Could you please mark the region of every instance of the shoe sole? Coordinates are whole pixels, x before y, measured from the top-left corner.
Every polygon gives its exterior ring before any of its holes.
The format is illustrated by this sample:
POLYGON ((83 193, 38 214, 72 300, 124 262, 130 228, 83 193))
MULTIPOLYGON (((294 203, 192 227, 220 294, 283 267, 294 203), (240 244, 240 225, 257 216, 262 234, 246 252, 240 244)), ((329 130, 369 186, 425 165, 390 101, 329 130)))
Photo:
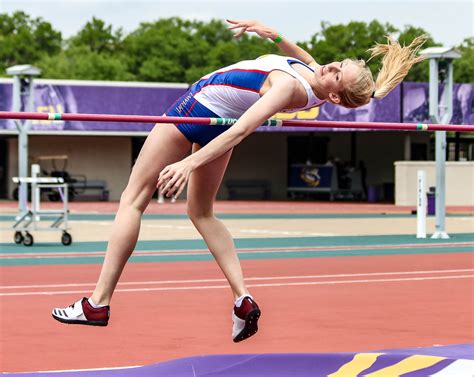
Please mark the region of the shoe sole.
POLYGON ((99 326, 104 327, 108 325, 108 322, 100 321, 88 321, 72 320, 68 320, 58 317, 53 314, 52 313, 52 317, 56 320, 62 323, 69 324, 78 324, 82 325, 99 326))
POLYGON ((254 309, 247 314, 245 321, 245 326, 243 329, 233 340, 236 343, 240 342, 256 334, 258 330, 258 321, 261 314, 261 311, 258 309, 254 309))

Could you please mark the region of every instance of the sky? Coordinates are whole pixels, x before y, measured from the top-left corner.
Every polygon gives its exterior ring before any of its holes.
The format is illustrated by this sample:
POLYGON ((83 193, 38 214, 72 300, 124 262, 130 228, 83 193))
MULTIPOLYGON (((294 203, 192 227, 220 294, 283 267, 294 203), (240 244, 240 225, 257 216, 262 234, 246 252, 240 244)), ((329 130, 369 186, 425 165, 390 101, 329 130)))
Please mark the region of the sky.
POLYGON ((378 0, 366 1, 344 0, 308 0, 304 1, 258 0, 181 1, 141 0, 67 0, 59 1, 37 0, 0 0, 0 13, 12 13, 17 10, 24 11, 33 17, 40 17, 49 22, 67 38, 75 34, 93 17, 100 18, 115 28, 122 27, 126 33, 132 31, 142 22, 151 22, 161 18, 176 17, 206 21, 213 19, 256 19, 274 28, 293 41, 306 41, 320 29, 321 22, 325 21, 331 24, 346 23, 353 21, 369 22, 375 20, 384 23, 389 23, 400 29, 407 25, 411 25, 425 29, 438 42, 447 47, 459 45, 465 39, 474 35, 474 0, 466 1, 446 1, 436 0, 398 1, 378 0))

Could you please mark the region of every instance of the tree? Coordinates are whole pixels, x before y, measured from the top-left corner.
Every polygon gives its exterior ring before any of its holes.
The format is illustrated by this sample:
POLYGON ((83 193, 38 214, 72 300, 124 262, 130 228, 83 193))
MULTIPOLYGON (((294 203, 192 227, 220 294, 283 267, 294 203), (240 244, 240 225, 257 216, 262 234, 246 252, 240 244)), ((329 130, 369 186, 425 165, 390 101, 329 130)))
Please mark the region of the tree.
POLYGON ((38 62, 38 66, 42 69, 42 77, 48 78, 61 79, 96 80, 125 81, 130 81, 135 80, 135 76, 129 72, 127 63, 120 55, 106 54, 91 51, 87 46, 74 46, 58 54, 51 56, 45 56, 38 62))
POLYGON ((44 56, 56 54, 61 51, 62 36, 60 32, 54 30, 50 23, 44 21, 40 18, 33 19, 24 12, 18 11, 11 15, 5 14, 0 14, 0 75, 5 75, 5 69, 10 66, 18 64, 35 64, 44 56))
POLYGON ((123 36, 122 28, 114 31, 111 25, 106 25, 105 22, 97 18, 93 17, 91 21, 87 22, 83 29, 75 36, 70 39, 69 44, 71 46, 87 46, 92 52, 101 53, 112 53, 121 51, 123 36))
POLYGON ((124 48, 128 57, 129 71, 136 76, 138 80, 149 81, 180 82, 184 82, 186 69, 193 65, 205 65, 207 54, 203 52, 211 47, 205 40, 193 41, 192 36, 194 32, 191 22, 177 18, 163 19, 153 23, 143 23, 133 32, 124 39, 124 48))
MULTIPOLYGON (((402 32, 389 23, 383 24, 377 21, 372 21, 369 23, 353 21, 347 24, 330 25, 326 22, 321 23, 322 30, 311 37, 310 42, 302 43, 301 46, 306 49, 320 62, 324 64, 328 62, 341 60, 347 58, 351 58, 367 60, 370 56, 370 53, 366 51, 373 46, 376 42, 385 44, 387 36, 391 36, 399 40, 401 44, 409 44, 417 36, 428 33, 425 30, 411 26, 406 26, 402 32)), ((426 63, 421 63, 414 67, 407 78, 410 81, 427 81, 427 68, 426 63)), ((373 59, 367 63, 375 77, 380 68, 380 59, 373 59)), ((436 44, 428 34, 428 39, 423 47, 428 47, 436 44)))
POLYGON ((194 82, 204 75, 217 69, 244 59, 253 59, 261 55, 277 51, 276 47, 271 43, 254 36, 244 35, 239 39, 234 39, 233 34, 221 20, 212 20, 208 22, 196 21, 187 21, 176 18, 170 18, 151 23, 142 23, 139 28, 125 38, 124 43, 124 48, 129 59, 131 72, 140 80, 149 81, 186 82, 190 83, 194 82))
POLYGON ((77 34, 65 42, 63 50, 58 54, 50 56, 44 56, 38 63, 39 67, 43 70, 43 77, 63 79, 104 80, 134 80, 135 76, 129 72, 129 67, 123 49, 123 34, 121 29, 114 31, 111 25, 107 25, 104 21, 93 17, 77 34))
POLYGON ((458 59, 454 60, 453 67, 454 65, 454 81, 457 83, 474 83, 474 37, 470 37, 465 39, 462 44, 458 48, 461 53, 462 53, 462 57, 458 59))
MULTIPOLYGON (((137 29, 127 35, 100 19, 94 17, 75 35, 66 41, 62 41, 61 34, 53 29, 50 24, 39 18, 33 19, 23 12, 17 12, 12 15, 0 14, 0 75, 4 75, 6 67, 16 64, 37 64, 43 71, 43 77, 49 78, 178 82, 192 83, 208 73, 241 60, 252 59, 265 54, 279 53, 278 47, 273 43, 251 34, 244 34, 237 40, 222 20, 212 20, 207 22, 184 20, 176 17, 140 24, 137 29)), ((322 21, 320 32, 314 34, 309 40, 297 43, 323 64, 347 58, 368 59, 370 55, 367 51, 375 42, 384 43, 387 35, 396 36, 402 44, 409 44, 416 36, 427 33, 423 29, 408 25, 401 31, 388 23, 384 24, 374 20, 368 23, 354 21, 347 24, 332 25, 322 21)), ((459 48, 464 56, 454 62, 456 82, 474 82, 474 37, 465 40, 459 48)), ((428 62, 423 62, 414 66, 406 79, 410 81, 428 81, 428 62)), ((368 64, 375 76, 380 68, 380 59, 372 59, 368 64)), ((423 48, 436 45, 436 41, 429 37, 423 48)))
MULTIPOLYGON (((377 21, 373 21, 368 24, 361 22, 357 22, 353 21, 346 25, 342 24, 332 25, 326 22, 321 23, 321 31, 312 36, 309 43, 301 43, 302 47, 307 49, 318 62, 325 64, 329 62, 342 60, 346 58, 361 59, 367 60, 370 55, 367 51, 376 41, 381 42, 385 40, 385 36, 393 34, 396 30, 391 24, 382 24, 377 21)), ((370 61, 369 66, 373 69, 379 66, 376 61, 370 61)))

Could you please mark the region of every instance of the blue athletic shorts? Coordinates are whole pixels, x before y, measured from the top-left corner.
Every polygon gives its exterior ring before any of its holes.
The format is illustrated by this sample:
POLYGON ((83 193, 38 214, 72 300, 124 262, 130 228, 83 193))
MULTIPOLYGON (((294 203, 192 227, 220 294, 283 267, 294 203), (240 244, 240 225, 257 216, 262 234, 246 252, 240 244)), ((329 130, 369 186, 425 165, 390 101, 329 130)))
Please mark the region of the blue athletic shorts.
MULTIPOLYGON (((165 113, 166 116, 183 117, 202 117, 219 118, 219 116, 207 108, 196 100, 193 95, 193 86, 171 106, 165 113)), ((189 124, 184 123, 182 124, 177 124, 177 127, 190 142, 199 144, 201 146, 205 145, 231 127, 230 126, 189 124)))

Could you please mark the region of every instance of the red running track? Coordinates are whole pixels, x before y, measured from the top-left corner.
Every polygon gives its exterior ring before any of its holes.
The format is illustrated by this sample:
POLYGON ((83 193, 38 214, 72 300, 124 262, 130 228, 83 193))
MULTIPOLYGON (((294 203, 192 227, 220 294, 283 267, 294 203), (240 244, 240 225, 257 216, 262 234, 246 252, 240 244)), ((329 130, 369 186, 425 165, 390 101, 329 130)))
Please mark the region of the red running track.
POLYGON ((70 304, 81 297, 81 293, 70 294, 61 292, 84 290, 84 295, 92 289, 92 285, 63 286, 67 284, 93 284, 99 272, 100 265, 2 267, 0 296, 1 312, 1 369, 8 372, 115 367, 150 364, 191 355, 296 352, 336 352, 425 347, 441 344, 455 344, 473 342, 472 326, 473 310, 472 302, 474 261, 470 253, 449 254, 323 258, 243 261, 244 270, 252 291, 262 309, 261 329, 257 336, 235 345, 230 338, 232 297, 221 280, 222 276, 213 262, 184 262, 131 264, 127 266, 119 288, 137 288, 136 292, 117 292, 113 300, 111 322, 107 328, 65 325, 52 320, 50 313, 52 307, 70 304), (199 279, 218 281, 182 282, 177 281, 199 279), (45 294, 17 295, 26 292, 49 292, 45 294), (268 280, 256 280, 257 277, 273 277, 268 280), (151 286, 162 290, 145 291, 151 286), (59 287, 31 286, 53 284, 59 287), (386 273, 403 272, 394 276, 386 273), (269 287, 263 284, 282 284, 269 287), (351 276, 333 276, 346 273, 351 276))

